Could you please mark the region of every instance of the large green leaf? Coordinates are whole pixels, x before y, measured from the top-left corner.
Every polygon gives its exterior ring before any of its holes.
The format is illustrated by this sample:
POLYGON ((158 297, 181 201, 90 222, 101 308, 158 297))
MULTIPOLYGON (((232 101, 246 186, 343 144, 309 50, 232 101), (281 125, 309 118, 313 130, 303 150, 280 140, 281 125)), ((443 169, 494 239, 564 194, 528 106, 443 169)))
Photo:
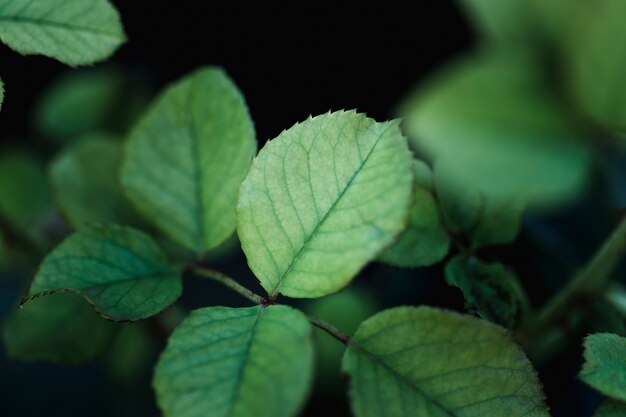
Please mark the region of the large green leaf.
POLYGON ((430 170, 426 171, 424 164, 414 161, 413 165, 416 178, 416 186, 414 190, 413 200, 409 210, 409 221, 407 227, 396 239, 393 245, 388 248, 379 256, 379 260, 394 266, 410 268, 435 264, 445 257, 449 250, 450 240, 445 229, 440 221, 437 203, 429 188, 422 188, 419 184, 427 185, 431 181, 430 177, 430 170))
POLYGON ((348 283, 364 266, 381 252, 405 226, 412 186, 411 156, 396 122, 379 123, 353 111, 341 111, 311 118, 294 126, 266 144, 255 160, 248 176, 241 186, 238 208, 238 233, 251 268, 272 298, 279 293, 292 297, 317 297, 338 291, 348 283))
POLYGON ((580 138, 584 132, 565 110, 564 106, 551 93, 552 85, 544 79, 541 66, 527 55, 497 54, 492 53, 467 58, 451 65, 407 100, 402 111, 406 118, 406 126, 414 146, 439 163, 443 163, 450 179, 456 186, 475 190, 489 199, 525 203, 544 206, 559 203, 576 196, 585 185, 591 158, 587 145, 580 138))
POLYGON ((132 228, 112 225, 94 225, 76 232, 64 241, 47 256, 36 275, 30 289, 28 300, 43 295, 64 292, 74 292, 83 295, 95 308, 103 316, 112 320, 125 321, 139 320, 156 314, 169 306, 181 295, 182 287, 179 272, 169 264, 163 252, 149 236, 132 228))
POLYGON ((44 91, 35 109, 33 117, 38 133, 57 142, 71 141, 94 131, 104 131, 119 134, 124 134, 137 117, 147 102, 147 87, 137 80, 115 67, 102 68, 98 67, 71 71, 63 74, 48 88, 44 91))
POLYGON ((126 40, 118 13, 108 0, 0 0, 0 40, 18 52, 26 55, 39 54, 54 58, 66 64, 73 66, 90 64, 107 58, 126 40))
POLYGON ((597 4, 593 11, 593 19, 589 19, 588 24, 579 29, 580 35, 577 39, 576 47, 572 48, 571 75, 574 92, 579 104, 589 115, 592 119, 610 129, 618 129, 622 131, 626 130, 626 87, 623 81, 623 69, 626 64, 626 32, 623 26, 626 19, 626 2, 619 0, 606 0, 597 4))
POLYGON ((626 338, 614 334, 606 333, 597 333, 588 336, 585 340, 584 345, 584 352, 585 362, 579 376, 583 381, 604 394, 610 397, 624 401, 626 401, 626 338))
POLYGON ((247 172, 256 149, 254 128, 242 95, 224 72, 217 68, 201 68, 170 86, 156 100, 131 133, 127 146, 122 171, 122 183, 133 203, 149 220, 171 239, 188 249, 200 253, 217 246, 228 238, 235 230, 235 208, 239 187, 247 172))
POLYGON ((313 352, 311 340, 311 326, 301 312, 285 306, 255 307, 247 308, 210 307, 196 310, 173 332, 156 368, 154 381, 158 402, 166 417, 195 417, 199 416, 226 417, 283 417, 294 416, 303 404, 312 376, 313 352))
POLYGON ((603 402, 594 415, 594 417, 626 417, 626 404, 618 401, 611 400, 607 400, 603 402))
POLYGON ((22 309, 15 310, 4 323, 3 336, 5 349, 9 358, 13 360, 28 361, 43 361, 66 364, 80 364, 95 358, 104 351, 112 340, 116 324, 105 320, 96 313, 84 299, 77 295, 71 294, 60 294, 54 296, 40 298, 29 303, 22 309))
POLYGON ((398 307, 379 313, 362 323, 348 347, 343 360, 343 368, 350 376, 350 396, 354 413, 358 417, 485 417, 549 417, 540 384, 530 362, 504 329, 485 321, 457 313, 426 307, 398 307))
POLYGON ((508 328, 513 328, 520 318, 526 303, 524 294, 514 272, 503 265, 498 263, 486 263, 474 258, 466 258, 459 255, 448 262, 445 269, 446 281, 451 285, 458 287, 463 293, 467 309, 483 318, 508 328))
POLYGON ((89 136, 68 148, 55 158, 50 168, 50 177, 54 195, 61 210, 72 225, 77 228, 89 223, 98 222, 107 222, 123 224, 137 224, 137 216, 123 194, 119 182, 118 172, 122 154, 122 145, 109 136, 97 134, 89 136))

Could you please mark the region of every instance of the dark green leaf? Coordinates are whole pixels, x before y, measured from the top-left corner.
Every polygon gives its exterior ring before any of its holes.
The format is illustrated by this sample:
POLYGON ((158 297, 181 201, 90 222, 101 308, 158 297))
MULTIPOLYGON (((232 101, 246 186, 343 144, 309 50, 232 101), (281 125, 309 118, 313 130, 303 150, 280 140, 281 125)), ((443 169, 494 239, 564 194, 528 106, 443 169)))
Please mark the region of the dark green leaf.
POLYGON ((478 314, 482 318, 494 322, 510 329, 517 323, 525 307, 526 301, 519 282, 513 271, 498 263, 485 263, 475 258, 467 258, 459 256, 449 261, 445 269, 446 282, 451 285, 458 287, 463 293, 465 300, 466 307, 470 312, 478 314))
POLYGON ((149 236, 132 228, 112 225, 94 225, 77 232, 65 240, 47 256, 34 279, 29 292, 29 299, 44 295, 62 292, 74 292, 82 295, 106 318, 121 321, 133 321, 153 316, 169 306, 181 295, 182 287, 179 272, 169 264, 163 252, 149 236))
POLYGON ((122 183, 130 199, 141 213, 167 236, 187 249, 201 253, 217 246, 228 238, 235 230, 235 208, 239 187, 247 172, 256 149, 254 128, 242 95, 224 72, 217 68, 202 68, 171 85, 153 102, 147 112, 134 129, 128 141, 122 171, 122 183))
POLYGON ((156 368, 154 381, 158 402, 166 417, 191 417, 202 416, 223 417, 286 417, 296 415, 303 403, 311 381, 313 358, 311 338, 311 326, 302 313, 287 306, 258 306, 249 308, 212 307, 196 310, 173 332, 156 368))
POLYGON ((60 294, 55 296, 40 298, 13 312, 5 322, 3 332, 4 343, 7 355, 11 360, 30 361, 44 361, 65 364, 77 365, 93 359, 103 353, 112 340, 116 325, 104 319, 94 312, 90 305, 78 295, 68 294, 60 294))
POLYGON ((251 268, 269 294, 274 298, 279 293, 292 297, 319 297, 341 290, 370 261, 389 245, 406 224, 412 186, 411 155, 396 122, 379 123, 353 111, 342 111, 314 117, 294 126, 266 144, 254 161, 248 176, 241 186, 238 208, 238 234, 251 268))
POLYGON ((73 66, 90 64, 107 58, 126 40, 117 10, 106 0, 1 0, 0 5, 0 40, 23 55, 39 54, 54 58, 66 64, 73 66))
POLYGON ((450 417, 549 417, 540 383, 530 362, 504 329, 485 321, 451 312, 427 307, 399 307, 381 312, 362 323, 348 347, 343 360, 343 368, 350 376, 350 397, 356 417, 413 417, 417 416, 450 417))
POLYGON ((626 417, 626 404, 618 401, 612 400, 607 400, 603 402, 594 415, 594 417, 626 417))
POLYGON ((626 400, 626 338, 614 334, 606 333, 597 333, 588 336, 585 340, 584 345, 584 352, 585 362, 579 376, 584 382, 606 395, 610 397, 624 401, 626 400))

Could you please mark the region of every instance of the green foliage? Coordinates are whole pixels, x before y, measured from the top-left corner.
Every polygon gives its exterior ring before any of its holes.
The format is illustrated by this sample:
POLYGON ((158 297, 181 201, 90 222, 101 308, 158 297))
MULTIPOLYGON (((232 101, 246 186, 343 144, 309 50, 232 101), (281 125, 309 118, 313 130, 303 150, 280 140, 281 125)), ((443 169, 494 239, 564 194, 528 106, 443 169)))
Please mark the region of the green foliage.
POLYGON ((622 403, 618 401, 611 400, 607 400, 600 406, 594 415, 594 417, 626 417, 626 404, 622 403))
POLYGON ((112 225, 94 226, 79 231, 68 238, 50 253, 43 262, 30 288, 29 298, 63 292, 73 292, 83 295, 95 308, 103 316, 112 320, 125 321, 139 320, 157 314, 175 301, 181 293, 181 281, 177 271, 169 263, 161 250, 149 236, 132 228, 112 225))
POLYGON ((69 147, 55 158, 50 168, 50 178, 53 191, 57 204, 71 225, 78 228, 87 224, 103 221, 122 224, 138 224, 137 216, 123 194, 117 174, 119 172, 122 154, 122 145, 112 137, 96 134, 87 137, 69 147))
POLYGON ((122 183, 131 201, 144 216, 175 242, 198 254, 216 247, 231 235, 235 228, 235 207, 239 186, 246 174, 256 150, 254 128, 242 95, 224 72, 217 68, 202 68, 170 86, 154 102, 133 130, 128 140, 122 170, 122 183))
POLYGON ((450 65, 406 101, 401 113, 406 116, 406 127, 414 147, 445 165, 446 174, 456 187, 473 189, 490 199, 508 202, 515 202, 544 206, 562 202, 575 196, 585 186, 590 160, 588 148, 581 140, 581 129, 552 94, 550 85, 541 72, 540 64, 528 55, 494 52, 465 58, 450 65))
POLYGON ((474 23, 478 31, 486 38, 490 41, 503 44, 513 41, 524 41, 536 37, 536 23, 534 17, 534 11, 529 0, 508 0, 502 1, 482 0, 459 0, 460 4, 464 7, 469 17, 474 23))
POLYGON ((66 64, 73 66, 92 64, 108 57, 126 40, 118 13, 108 0, 94 0, 87 2, 83 0, 7 0, 0 2, 0 40, 18 52, 25 55, 39 54, 54 58, 66 64))
POLYGON ((67 142, 97 131, 104 131, 118 134, 124 133, 135 120, 147 101, 147 94, 143 85, 116 67, 86 69, 65 73, 46 89, 34 111, 34 124, 39 133, 58 143, 67 142))
POLYGON ((409 221, 405 230, 397 237, 395 242, 379 256, 379 260, 394 266, 407 268, 432 265, 442 260, 448 252, 450 244, 450 240, 445 229, 440 222, 437 204, 433 195, 430 191, 432 185, 423 188, 418 184, 425 184, 432 183, 430 170, 422 162, 414 161, 414 171, 416 176, 413 199, 409 209, 409 221))
POLYGON ((331 113, 313 118, 294 126, 266 144, 255 160, 248 176, 242 184, 237 211, 238 233, 250 267, 272 298, 280 293, 290 297, 320 297, 340 290, 370 261, 384 249, 404 227, 410 198, 412 177, 410 154, 397 122, 380 123, 351 111, 331 113))
POLYGON ((445 269, 446 282, 451 285, 458 287, 463 293, 467 309, 485 319, 510 329, 516 325, 524 309, 526 301, 520 285, 514 272, 499 263, 485 263, 475 258, 468 258, 458 255, 447 263, 445 269))
POLYGON ((626 354, 626 338, 614 334, 606 333, 598 333, 587 336, 584 343, 585 350, 584 352, 585 362, 579 376, 583 381, 604 394, 610 397, 624 401, 626 401, 626 354))
POLYGON ((113 323, 103 320, 90 306, 87 302, 77 295, 71 294, 61 294, 54 297, 45 297, 34 300, 21 309, 15 310, 3 325, 3 339, 8 357, 14 360, 29 361, 44 361, 63 364, 75 365, 89 361, 104 352, 112 340, 114 334, 117 329, 113 323))
POLYGON ((256 307, 247 308, 212 307, 195 310, 174 332, 157 365, 154 380, 158 401, 166 417, 189 417, 202 415, 240 417, 256 416, 261 417, 279 417, 294 416, 302 404, 309 387, 312 374, 313 354, 311 339, 311 326, 301 312, 285 306, 256 307))
POLYGON ((502 328, 481 320, 451 312, 427 307, 398 307, 379 313, 362 323, 347 349, 343 361, 343 368, 350 376, 350 396, 354 413, 358 417, 445 416, 467 417, 480 416, 537 416, 548 417, 548 413, 538 379, 525 355, 502 328))

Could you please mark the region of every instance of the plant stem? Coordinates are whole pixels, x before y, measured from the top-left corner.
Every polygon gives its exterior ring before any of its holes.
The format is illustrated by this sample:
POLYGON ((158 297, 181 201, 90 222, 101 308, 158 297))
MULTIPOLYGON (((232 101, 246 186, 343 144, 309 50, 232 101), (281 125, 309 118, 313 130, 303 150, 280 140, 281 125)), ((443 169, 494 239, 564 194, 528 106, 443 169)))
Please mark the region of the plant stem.
POLYGON ((214 280, 228 287, 238 293, 252 302, 256 304, 263 304, 267 301, 265 298, 251 291, 237 282, 233 279, 218 271, 202 267, 196 267, 192 269, 194 274, 214 280))
POLYGON ((616 228, 584 268, 577 274, 573 278, 566 287, 557 294, 529 323, 529 328, 523 329, 519 334, 522 344, 528 343, 564 316, 579 297, 596 289, 604 286, 610 281, 611 275, 626 253, 626 217, 624 217, 616 228))
MULTIPOLYGON (((233 279, 218 271, 200 266, 195 266, 190 270, 196 275, 208 278, 218 282, 228 287, 254 303, 265 306, 277 303, 271 302, 269 298, 265 298, 251 291, 240 284, 233 279)), ((350 337, 346 335, 330 324, 314 316, 307 313, 304 313, 308 320, 315 326, 323 330, 346 346, 350 343, 350 337)))
POLYGON ((305 313, 306 316, 311 323, 315 326, 319 328, 338 340, 345 345, 348 345, 350 342, 350 337, 346 335, 330 324, 312 315, 305 313))

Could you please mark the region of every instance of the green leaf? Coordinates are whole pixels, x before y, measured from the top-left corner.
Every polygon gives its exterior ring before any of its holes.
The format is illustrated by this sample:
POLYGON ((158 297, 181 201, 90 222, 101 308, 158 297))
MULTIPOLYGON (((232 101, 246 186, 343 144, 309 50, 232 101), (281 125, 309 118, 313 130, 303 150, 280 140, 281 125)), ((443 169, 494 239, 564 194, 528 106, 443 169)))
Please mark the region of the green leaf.
POLYGON ((523 205, 512 201, 507 202, 493 201, 482 199, 482 208, 479 219, 472 229, 468 232, 472 248, 477 249, 483 247, 509 243, 516 239, 520 230, 522 218, 522 214, 524 209, 523 205))
POLYGON ((552 85, 544 77, 542 67, 530 56, 492 53, 464 59, 451 65, 408 99, 402 112, 406 117, 406 127, 413 145, 438 163, 443 163, 451 182, 458 187, 472 189, 491 200, 512 201, 540 206, 547 206, 566 201, 576 196, 586 184, 591 157, 588 147, 580 138, 584 132, 565 110, 565 106, 552 94, 552 85))
POLYGON ((4 97, 4 85, 1 79, 0 80, 0 109, 1 109, 4 97))
POLYGON ((529 360, 503 329, 491 323, 456 313, 427 307, 399 307, 381 312, 362 323, 347 349, 343 361, 343 369, 351 376, 350 397, 356 417, 407 417, 420 416, 453 417, 545 417, 549 416, 540 384, 529 360))
POLYGON ((11 360, 30 361, 43 361, 64 364, 77 365, 91 360, 103 353, 110 343, 116 328, 115 324, 101 318, 81 297, 71 294, 60 294, 50 297, 46 297, 34 300, 23 308, 15 310, 4 323, 3 338, 7 355, 11 360))
MULTIPOLYGON (((309 301, 306 311, 329 323, 349 335, 354 333, 361 322, 377 311, 376 301, 368 292, 357 290, 352 286, 339 293, 309 301)), ((316 389, 335 394, 334 390, 343 389, 343 382, 340 377, 340 363, 345 347, 323 330, 315 327, 314 331, 316 352, 316 374, 317 380, 316 389)))
POLYGON ((461 4, 478 31, 490 41, 494 41, 504 44, 510 43, 513 41, 526 41, 533 40, 536 36, 536 19, 529 0, 508 0, 504 1, 482 0, 460 0, 461 4))
POLYGON ((27 300, 43 295, 65 292, 73 292, 83 295, 101 315, 112 320, 123 321, 133 321, 153 316, 169 306, 181 295, 182 287, 179 272, 169 265, 164 253, 149 236, 135 229, 113 225, 94 225, 76 232, 64 241, 47 256, 34 279, 27 300))
POLYGON ((588 24, 578 29, 580 34, 577 38, 576 48, 572 48, 570 72, 574 94, 578 101, 579 106, 583 108, 594 121, 610 129, 615 129, 623 131, 626 127, 626 88, 623 82, 623 69, 626 64, 626 32, 623 27, 626 16, 626 2, 619 0, 607 0, 599 3, 594 9, 592 16, 588 24))
POLYGON ((158 402, 166 417, 191 417, 206 415, 217 417, 284 417, 296 415, 304 402, 312 376, 313 354, 311 339, 311 326, 301 312, 285 306, 256 307, 247 308, 212 307, 195 310, 173 333, 157 365, 153 382, 157 395, 158 402))
POLYGON ((16 51, 24 55, 39 54, 54 58, 71 66, 86 65, 108 58, 126 39, 117 10, 106 0, 2 0, 0 4, 0 40, 16 51))
POLYGON ((123 324, 117 324, 120 328, 105 358, 107 376, 114 380, 118 384, 128 387, 138 384, 143 384, 144 378, 152 374, 152 369, 156 360, 157 352, 155 344, 150 338, 148 326, 142 326, 143 323, 127 323, 123 324))
POLYGON ((618 401, 612 400, 605 400, 598 409, 594 415, 594 417, 626 417, 626 404, 618 401))
POLYGON ((38 133, 60 143, 72 140, 94 131, 103 131, 121 134, 125 134, 130 125, 135 122, 147 101, 147 88, 138 80, 134 79, 116 68, 104 68, 73 70, 62 75, 43 93, 35 109, 33 117, 38 133))
POLYGON ((512 329, 518 321, 525 307, 526 301, 519 282, 513 271, 499 263, 486 263, 474 258, 468 258, 457 256, 448 262, 445 269, 446 282, 461 289, 464 295, 466 307, 470 312, 475 313, 482 318, 512 329))
POLYGON ((290 297, 320 297, 340 290, 370 261, 386 247, 405 226, 412 186, 411 155, 395 121, 379 123, 353 111, 342 111, 314 117, 294 126, 266 144, 254 161, 250 172, 241 187, 238 208, 238 233, 250 267, 272 298, 281 293, 290 297))
POLYGON ((131 200, 141 213, 172 240, 188 249, 201 253, 217 246, 228 238, 235 230, 235 208, 239 187, 247 172, 256 149, 254 128, 242 95, 224 72, 217 68, 201 68, 170 86, 155 101, 130 135, 122 170, 122 184, 131 200))
POLYGON ((395 243, 383 252, 378 259, 383 262, 393 266, 409 268, 435 264, 445 257, 449 250, 450 240, 445 229, 440 221, 438 206, 432 193, 433 185, 432 171, 423 161, 413 160, 413 168, 415 179, 415 186, 413 199, 409 211, 409 221, 407 227, 396 239, 395 243))
POLYGON ((122 155, 122 148, 120 143, 105 135, 96 134, 87 137, 63 151, 53 162, 50 168, 50 175, 52 187, 57 203, 64 215, 74 227, 78 228, 88 223, 99 222, 107 222, 123 224, 138 224, 137 216, 123 194, 119 182, 118 173, 122 155))
POLYGON ((598 333, 587 336, 584 342, 584 354, 585 362, 579 376, 584 382, 607 396, 624 401, 626 397, 626 338, 614 334, 606 333, 598 333))

